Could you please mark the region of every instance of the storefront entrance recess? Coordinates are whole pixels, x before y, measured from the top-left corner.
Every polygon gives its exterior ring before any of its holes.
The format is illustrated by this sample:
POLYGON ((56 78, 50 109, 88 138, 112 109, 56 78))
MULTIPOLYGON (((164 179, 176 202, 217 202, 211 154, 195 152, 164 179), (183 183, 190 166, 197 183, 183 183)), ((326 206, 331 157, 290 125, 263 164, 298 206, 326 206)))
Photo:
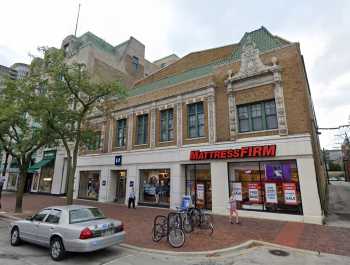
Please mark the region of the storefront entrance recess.
POLYGON ((186 194, 191 195, 192 201, 197 208, 201 208, 211 210, 212 208, 212 196, 211 181, 210 164, 197 164, 193 165, 186 165, 186 194))
POLYGON ((120 170, 116 171, 112 171, 112 181, 115 182, 115 197, 114 201, 118 203, 123 203, 125 202, 126 190, 127 171, 125 170, 120 170))

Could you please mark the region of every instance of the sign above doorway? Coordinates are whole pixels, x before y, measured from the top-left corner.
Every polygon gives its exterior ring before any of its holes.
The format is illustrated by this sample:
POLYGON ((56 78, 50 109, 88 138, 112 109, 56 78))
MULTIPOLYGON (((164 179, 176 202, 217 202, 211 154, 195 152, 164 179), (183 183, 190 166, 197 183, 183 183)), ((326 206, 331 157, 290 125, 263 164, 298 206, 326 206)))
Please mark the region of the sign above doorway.
POLYGON ((115 155, 115 165, 118 166, 122 165, 122 156, 121 155, 117 155, 116 157, 115 155))
POLYGON ((265 145, 263 146, 254 146, 242 147, 238 149, 215 150, 213 151, 205 151, 195 150, 190 152, 190 160, 198 160, 221 159, 234 159, 243 158, 266 157, 276 157, 276 145, 265 145))

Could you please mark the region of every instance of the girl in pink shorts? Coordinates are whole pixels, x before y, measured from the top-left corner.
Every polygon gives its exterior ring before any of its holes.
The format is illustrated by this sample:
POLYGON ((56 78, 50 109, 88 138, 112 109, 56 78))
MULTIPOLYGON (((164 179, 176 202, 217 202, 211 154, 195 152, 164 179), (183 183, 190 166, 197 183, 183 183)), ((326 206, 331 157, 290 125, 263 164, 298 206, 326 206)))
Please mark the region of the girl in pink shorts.
POLYGON ((233 215, 235 215, 236 220, 236 224, 239 224, 239 218, 237 210, 237 202, 235 198, 234 193, 232 193, 229 199, 229 203, 230 213, 229 220, 232 225, 233 223, 233 219, 232 221, 233 215))

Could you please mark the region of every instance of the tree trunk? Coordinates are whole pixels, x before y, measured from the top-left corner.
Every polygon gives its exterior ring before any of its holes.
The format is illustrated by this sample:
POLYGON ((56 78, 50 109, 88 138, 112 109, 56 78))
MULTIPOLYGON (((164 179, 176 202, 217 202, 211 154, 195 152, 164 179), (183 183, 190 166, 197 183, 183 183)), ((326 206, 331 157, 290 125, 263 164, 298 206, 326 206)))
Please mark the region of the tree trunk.
POLYGON ((22 211, 22 206, 24 191, 25 186, 27 177, 27 168, 29 167, 23 166, 21 167, 20 168, 20 173, 17 186, 16 197, 16 201, 15 212, 17 213, 21 213, 22 211))
POLYGON ((8 164, 9 153, 7 152, 6 152, 4 165, 2 173, 2 176, 5 176, 6 172, 6 171, 8 164))
POLYGON ((67 159, 67 190, 66 201, 67 205, 69 205, 73 204, 74 186, 74 174, 72 170, 72 159, 70 155, 69 155, 67 159))

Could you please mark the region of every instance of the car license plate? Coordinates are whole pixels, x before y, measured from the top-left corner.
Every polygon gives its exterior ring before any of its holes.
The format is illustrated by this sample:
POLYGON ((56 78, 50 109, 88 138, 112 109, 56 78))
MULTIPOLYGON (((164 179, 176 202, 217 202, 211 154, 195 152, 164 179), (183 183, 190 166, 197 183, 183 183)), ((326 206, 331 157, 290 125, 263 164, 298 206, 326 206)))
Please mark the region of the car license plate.
POLYGON ((102 236, 108 236, 113 234, 113 229, 108 229, 102 232, 102 236))

